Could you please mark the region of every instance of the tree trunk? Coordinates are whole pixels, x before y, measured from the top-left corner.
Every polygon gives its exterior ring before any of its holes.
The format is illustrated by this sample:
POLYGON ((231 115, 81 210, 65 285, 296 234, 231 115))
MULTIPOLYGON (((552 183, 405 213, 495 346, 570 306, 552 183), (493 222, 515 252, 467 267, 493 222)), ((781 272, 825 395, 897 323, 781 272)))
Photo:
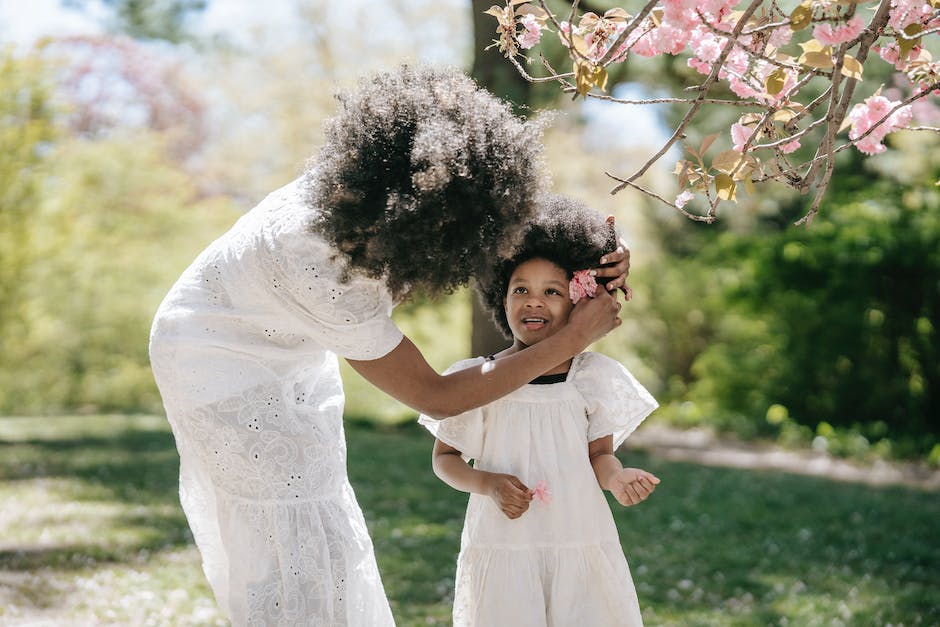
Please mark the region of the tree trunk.
MULTIPOLYGON (((474 33, 474 58, 471 74, 481 87, 485 88, 497 96, 510 102, 517 115, 527 115, 530 98, 531 86, 502 55, 496 46, 485 51, 495 37, 496 19, 483 13, 493 5, 492 0, 473 0, 472 4, 474 33)), ((471 345, 472 356, 490 355, 506 347, 509 343, 496 328, 489 315, 480 305, 478 299, 474 294, 473 305, 471 345)))

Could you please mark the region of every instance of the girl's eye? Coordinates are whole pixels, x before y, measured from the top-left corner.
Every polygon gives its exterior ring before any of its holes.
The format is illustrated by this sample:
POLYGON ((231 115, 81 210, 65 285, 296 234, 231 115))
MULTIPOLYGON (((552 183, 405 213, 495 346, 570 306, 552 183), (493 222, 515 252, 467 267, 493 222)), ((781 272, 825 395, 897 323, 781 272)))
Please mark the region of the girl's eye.
POLYGON ((553 288, 548 288, 545 293, 548 295, 561 295, 559 291, 558 290, 553 288))
POLYGON ((526 292, 526 288, 521 286, 513 289, 511 293, 514 294, 525 294, 526 292))

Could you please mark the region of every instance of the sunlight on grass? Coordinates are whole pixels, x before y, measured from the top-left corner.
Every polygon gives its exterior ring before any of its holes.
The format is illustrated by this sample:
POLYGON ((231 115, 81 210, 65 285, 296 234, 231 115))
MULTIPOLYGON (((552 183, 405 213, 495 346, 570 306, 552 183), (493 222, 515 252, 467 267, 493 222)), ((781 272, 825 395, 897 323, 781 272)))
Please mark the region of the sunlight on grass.
MULTIPOLYGON (((637 588, 646 625, 744 626, 755 625, 940 625, 940 542, 935 533, 940 506, 935 494, 902 488, 874 488, 778 473, 714 468, 664 461, 639 451, 623 450, 624 462, 656 473, 664 481, 652 498, 636 508, 612 507, 637 588)), ((166 422, 159 417, 83 416, 55 418, 0 418, 0 624, 225 625, 208 588, 177 495, 178 460, 166 422)), ((373 536, 380 568, 398 626, 449 625, 456 559, 467 496, 440 483, 430 469, 431 437, 412 423, 393 428, 347 420, 351 479, 373 536)))

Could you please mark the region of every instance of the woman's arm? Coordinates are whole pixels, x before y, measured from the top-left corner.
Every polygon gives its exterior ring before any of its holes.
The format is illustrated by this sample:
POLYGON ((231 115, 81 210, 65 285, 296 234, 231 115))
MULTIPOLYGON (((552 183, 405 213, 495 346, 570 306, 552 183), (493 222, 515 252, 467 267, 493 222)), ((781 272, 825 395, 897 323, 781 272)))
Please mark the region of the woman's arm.
POLYGON ((403 403, 428 416, 438 418, 456 415, 491 402, 511 392, 552 368, 582 352, 587 346, 620 324, 618 314, 620 306, 615 297, 600 291, 597 297, 580 301, 575 307, 567 325, 551 336, 521 351, 495 361, 487 362, 479 367, 441 375, 428 365, 422 354, 406 336, 389 354, 375 360, 361 361, 349 360, 350 365, 369 382, 403 403))
POLYGON ((607 436, 590 442, 589 447, 589 457, 599 484, 601 488, 610 491, 619 503, 626 506, 634 505, 648 498, 660 481, 657 477, 643 470, 634 468, 624 468, 613 452, 613 436, 607 436))
POLYGON ((491 497, 508 518, 515 519, 522 515, 528 508, 532 495, 528 488, 515 476, 478 470, 469 466, 462 458, 460 451, 436 439, 434 447, 432 463, 435 474, 445 483, 457 490, 491 497))

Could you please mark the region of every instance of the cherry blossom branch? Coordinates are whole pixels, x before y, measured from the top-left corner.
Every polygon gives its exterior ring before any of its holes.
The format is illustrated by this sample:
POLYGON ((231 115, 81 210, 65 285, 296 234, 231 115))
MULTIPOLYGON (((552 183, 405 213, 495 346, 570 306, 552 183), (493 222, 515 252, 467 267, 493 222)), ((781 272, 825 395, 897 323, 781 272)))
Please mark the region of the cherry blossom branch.
POLYGON ((604 68, 610 62, 612 57, 619 48, 630 36, 649 14, 660 0, 649 0, 641 10, 631 21, 624 30, 617 38, 600 60, 599 65, 604 68))
POLYGON ((669 201, 662 196, 629 180, 623 179, 605 171, 607 176, 623 184, 624 186, 633 188, 655 199, 656 199, 678 211, 683 215, 691 220, 703 222, 711 224, 717 219, 715 215, 701 215, 691 213, 674 203, 669 201))
POLYGON ((798 224, 809 224, 816 215, 834 173, 836 154, 852 146, 868 154, 882 153, 886 134, 906 128, 940 134, 940 127, 910 125, 912 111, 910 104, 940 89, 940 62, 932 61, 923 37, 940 32, 940 11, 927 11, 937 0, 910 3, 880 0, 868 21, 857 16, 857 3, 838 0, 803 2, 787 14, 772 0, 757 20, 753 16, 768 0, 749 0, 741 12, 735 0, 711 0, 709 5, 672 0, 648 0, 634 17, 618 7, 600 15, 590 11, 575 24, 579 2, 573 2, 564 28, 543 0, 537 0, 540 10, 519 0, 505 0, 506 8, 487 11, 499 19, 500 47, 522 76, 532 83, 558 82, 562 92, 619 104, 667 104, 688 106, 671 135, 643 165, 626 178, 604 173, 617 183, 610 194, 631 187, 695 220, 712 222, 721 201, 734 200, 737 182, 778 181, 805 194, 813 188, 815 196, 798 224), (679 54, 684 51, 693 53, 688 65, 706 76, 701 83, 682 89, 689 97, 619 98, 606 94, 607 65, 624 61, 631 55, 679 54), (678 143, 686 139, 686 132, 707 104, 746 109, 731 129, 733 151, 725 149, 707 162, 705 154, 717 135, 708 135, 698 151, 686 148, 696 159, 681 161, 675 172, 682 191, 673 203, 637 182, 678 143), (854 102, 864 66, 876 43, 887 40, 878 53, 921 90, 900 102, 881 95, 881 88, 861 102, 854 102), (543 54, 539 57, 549 76, 533 77, 514 56, 538 43, 543 22, 553 23, 574 64, 574 72, 558 73, 543 54), (788 55, 775 53, 803 30, 799 61, 788 55), (788 157, 811 137, 819 137, 812 159, 788 157), (823 88, 806 105, 797 100, 802 88, 821 78, 823 88), (709 206, 705 214, 684 210, 685 204, 698 193, 709 206), (710 95, 720 79, 738 96, 737 100, 710 95), (840 144, 835 137, 850 125, 849 142, 840 144))
MULTIPOLYGON (((623 99, 591 92, 585 96, 595 99, 622 104, 642 105, 653 104, 689 104, 698 102, 698 99, 682 98, 660 98, 640 99, 636 100, 630 99, 623 99)), ((722 99, 703 98, 700 103, 705 104, 742 107, 753 107, 758 105, 753 102, 722 99)), ((568 93, 576 91, 576 87, 569 86, 563 89, 563 92, 568 93)))
MULTIPOLYGON (((684 137, 684 131, 700 107, 707 91, 716 82, 721 66, 727 58, 734 46, 734 41, 743 29, 747 20, 757 9, 763 0, 753 0, 744 12, 733 30, 733 35, 724 46, 709 75, 699 87, 700 94, 674 132, 660 150, 638 170, 626 180, 633 181, 641 176, 673 146, 680 137, 684 137)), ((610 191, 612 195, 618 193, 626 186, 626 182, 622 182, 610 191)))

